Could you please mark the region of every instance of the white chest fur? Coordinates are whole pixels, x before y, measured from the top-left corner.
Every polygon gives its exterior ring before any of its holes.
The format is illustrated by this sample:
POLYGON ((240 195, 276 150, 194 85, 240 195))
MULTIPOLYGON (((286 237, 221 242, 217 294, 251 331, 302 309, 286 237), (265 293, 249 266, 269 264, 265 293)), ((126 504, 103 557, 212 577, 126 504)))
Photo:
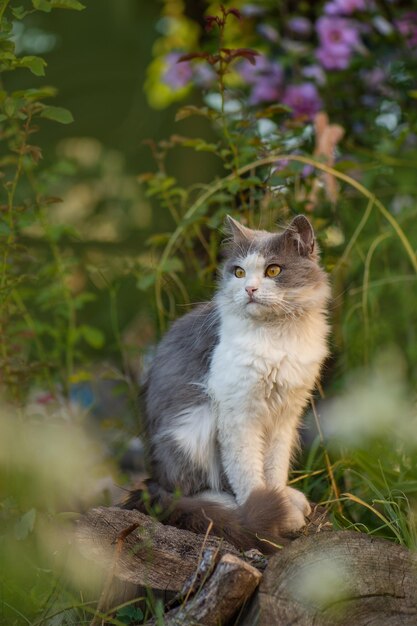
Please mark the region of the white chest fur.
POLYGON ((241 413, 242 419, 259 418, 270 418, 279 419, 292 403, 299 414, 318 377, 320 366, 327 353, 326 337, 327 333, 327 325, 323 314, 319 312, 314 315, 273 326, 260 324, 251 319, 239 319, 226 315, 222 318, 220 340, 213 354, 208 381, 208 391, 215 403, 222 407, 222 413, 241 413))

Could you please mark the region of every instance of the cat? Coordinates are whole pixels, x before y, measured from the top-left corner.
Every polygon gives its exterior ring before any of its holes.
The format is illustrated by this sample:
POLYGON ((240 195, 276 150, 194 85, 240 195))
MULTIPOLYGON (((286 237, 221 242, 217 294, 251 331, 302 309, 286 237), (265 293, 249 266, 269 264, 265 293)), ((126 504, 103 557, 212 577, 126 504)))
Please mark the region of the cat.
MULTIPOLYGON (((292 455, 297 448, 299 420, 317 380, 327 352, 329 286, 327 276, 319 264, 319 253, 312 226, 306 217, 299 214, 281 234, 249 229, 227 215, 226 221, 230 236, 224 245, 224 257, 218 288, 211 302, 199 306, 175 322, 160 343, 147 377, 145 392, 145 429, 148 442, 152 478, 147 485, 147 502, 166 511, 164 522, 203 533, 212 520, 212 533, 225 537, 241 549, 256 547, 267 552, 275 539, 303 527, 311 508, 304 494, 287 485, 292 455)), ((131 494, 124 507, 146 509, 140 491, 131 494)))

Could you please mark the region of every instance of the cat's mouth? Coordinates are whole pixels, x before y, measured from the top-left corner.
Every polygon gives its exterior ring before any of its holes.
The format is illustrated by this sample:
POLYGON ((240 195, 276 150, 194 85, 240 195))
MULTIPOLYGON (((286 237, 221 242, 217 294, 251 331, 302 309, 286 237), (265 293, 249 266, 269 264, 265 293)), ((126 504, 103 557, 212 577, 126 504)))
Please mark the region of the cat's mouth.
POLYGON ((253 304, 255 304, 262 305, 263 303, 259 301, 259 300, 252 296, 247 300, 246 304, 247 306, 253 304))

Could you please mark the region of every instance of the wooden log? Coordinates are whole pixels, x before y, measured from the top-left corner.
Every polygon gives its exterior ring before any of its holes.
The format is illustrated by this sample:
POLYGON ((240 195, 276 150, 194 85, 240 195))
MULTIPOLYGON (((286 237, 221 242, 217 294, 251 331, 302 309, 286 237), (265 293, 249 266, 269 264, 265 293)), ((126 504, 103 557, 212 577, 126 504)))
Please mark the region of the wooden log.
MULTIPOLYGON (((164 615, 164 626, 215 626, 228 623, 237 613, 242 606, 253 594, 261 579, 262 575, 257 569, 232 554, 224 554, 220 560, 213 574, 197 593, 180 607, 171 611, 164 615)), ((147 626, 155 625, 155 621, 151 620, 147 626)))
POLYGON ((415 626, 417 622, 417 555, 398 545, 363 534, 344 531, 300 538, 272 557, 266 569, 257 595, 250 610, 238 624, 242 626, 271 626, 286 626, 290 624, 298 626, 391 626, 415 626))
POLYGON ((237 555, 238 551, 234 547, 222 540, 215 537, 201 535, 169 526, 165 526, 150 517, 135 510, 125 510, 115 507, 99 507, 91 510, 77 522, 76 535, 76 543, 83 556, 100 564, 106 569, 112 570, 114 577, 139 585, 161 590, 180 591, 185 583, 196 570, 205 548, 211 548, 218 552, 220 556, 229 553, 237 555), (126 536, 122 542, 117 543, 124 531, 133 527, 136 523, 138 526, 126 536), (117 558, 114 557, 117 548, 117 558))

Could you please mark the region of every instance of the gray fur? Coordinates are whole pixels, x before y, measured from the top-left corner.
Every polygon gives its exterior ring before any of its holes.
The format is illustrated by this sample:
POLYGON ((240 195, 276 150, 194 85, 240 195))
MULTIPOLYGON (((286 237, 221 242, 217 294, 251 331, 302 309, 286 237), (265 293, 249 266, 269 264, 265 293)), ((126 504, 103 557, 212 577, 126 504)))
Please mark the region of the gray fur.
POLYGON ((209 488, 208 480, 199 467, 190 467, 190 461, 183 454, 175 443, 163 435, 173 426, 172 421, 181 411, 209 401, 204 387, 209 368, 211 356, 218 339, 219 318, 216 307, 212 302, 198 307, 175 322, 160 343, 150 370, 146 387, 146 428, 150 454, 152 476, 166 489, 172 490, 179 486, 184 496, 209 488))

